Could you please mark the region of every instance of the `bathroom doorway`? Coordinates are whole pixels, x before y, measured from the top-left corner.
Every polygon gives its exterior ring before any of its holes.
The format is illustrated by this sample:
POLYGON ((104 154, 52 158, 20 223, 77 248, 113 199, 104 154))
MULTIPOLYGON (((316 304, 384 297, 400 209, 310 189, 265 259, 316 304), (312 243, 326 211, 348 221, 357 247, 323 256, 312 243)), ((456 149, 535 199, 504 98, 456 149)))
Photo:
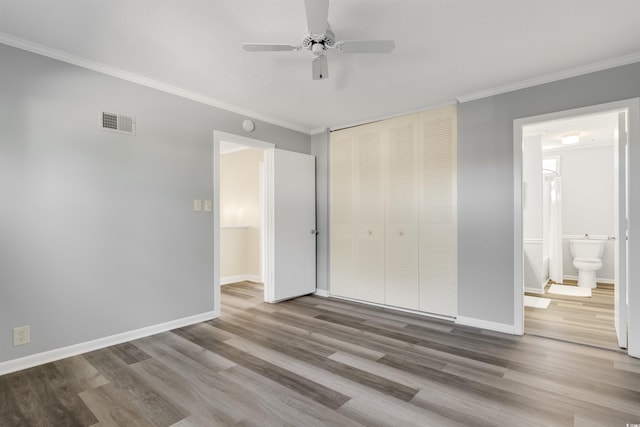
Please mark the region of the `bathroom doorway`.
POLYGON ((515 264, 516 290, 516 313, 522 313, 522 332, 612 349, 627 348, 627 324, 629 318, 627 268, 627 163, 626 138, 629 127, 630 109, 637 108, 636 104, 622 102, 517 120, 514 127, 515 136, 520 141, 521 157, 516 160, 517 186, 516 215, 515 228, 517 239, 515 264), (585 256, 575 249, 585 242, 588 247, 604 249, 585 256), (587 270, 593 275, 593 290, 589 285, 587 270))
POLYGON ((525 188, 523 211, 525 286, 525 333, 615 349, 627 343, 618 343, 614 323, 614 284, 619 281, 615 266, 619 264, 614 218, 618 215, 614 190, 615 150, 619 116, 617 111, 529 124, 523 128, 523 181, 525 188))

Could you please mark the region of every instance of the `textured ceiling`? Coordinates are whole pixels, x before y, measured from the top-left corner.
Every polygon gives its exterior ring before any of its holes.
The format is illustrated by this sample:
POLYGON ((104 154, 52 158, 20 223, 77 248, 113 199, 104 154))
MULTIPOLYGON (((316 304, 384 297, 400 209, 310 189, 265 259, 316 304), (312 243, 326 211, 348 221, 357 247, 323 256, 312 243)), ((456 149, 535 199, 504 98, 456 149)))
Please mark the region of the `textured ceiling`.
POLYGON ((240 48, 241 42, 269 42, 298 44, 306 27, 303 0, 90 0, 0 1, 0 41, 20 39, 138 75, 215 100, 300 129, 334 128, 403 113, 454 101, 457 97, 622 57, 640 60, 640 0, 332 0, 329 12, 329 20, 338 39, 395 39, 397 49, 386 55, 328 54, 330 78, 322 81, 311 80, 311 52, 247 53, 240 48))

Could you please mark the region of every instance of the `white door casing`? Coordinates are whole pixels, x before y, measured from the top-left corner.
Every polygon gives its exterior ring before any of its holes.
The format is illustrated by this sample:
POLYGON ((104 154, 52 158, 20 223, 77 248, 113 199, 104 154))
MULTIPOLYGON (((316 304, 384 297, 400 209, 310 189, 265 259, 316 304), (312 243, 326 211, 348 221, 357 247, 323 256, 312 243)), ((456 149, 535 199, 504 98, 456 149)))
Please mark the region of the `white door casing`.
POLYGON ((627 231, 626 182, 627 178, 626 167, 627 127, 626 112, 618 112, 617 136, 614 140, 614 172, 615 176, 614 183, 614 200, 615 206, 614 210, 615 244, 614 291, 614 323, 619 346, 623 348, 627 348, 627 301, 626 297, 627 283, 627 231))

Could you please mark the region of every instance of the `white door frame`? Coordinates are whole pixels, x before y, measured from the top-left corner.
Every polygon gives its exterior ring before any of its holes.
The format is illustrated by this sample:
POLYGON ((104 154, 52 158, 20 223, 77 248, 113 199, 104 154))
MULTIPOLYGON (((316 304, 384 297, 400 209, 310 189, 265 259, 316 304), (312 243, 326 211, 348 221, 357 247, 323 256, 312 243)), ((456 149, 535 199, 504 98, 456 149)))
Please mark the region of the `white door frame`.
MULTIPOLYGON (((275 149, 275 144, 238 135, 214 130, 213 135, 213 219, 213 249, 214 253, 213 266, 214 288, 214 317, 219 317, 221 312, 220 267, 220 142, 224 141, 264 150, 275 149)), ((263 266, 263 279, 264 283, 265 297, 268 293, 272 285, 268 278, 272 277, 269 264, 262 262, 263 266)), ((262 240, 261 244, 263 255, 270 246, 268 239, 273 236, 273 230, 262 230, 262 235, 267 238, 262 240)), ((273 203, 267 199, 274 196, 272 191, 267 191, 264 198, 264 203, 273 203)), ((265 227, 269 228, 269 221, 265 221, 265 227)), ((265 156, 265 167, 266 166, 267 156, 265 156)), ((262 209, 265 209, 264 204, 262 209)))
POLYGON ((514 332, 518 335, 524 335, 523 276, 523 223, 522 216, 523 210, 522 172, 523 126, 534 123, 562 119, 576 116, 594 114, 623 110, 628 112, 628 178, 628 208, 629 214, 627 259, 632 262, 627 262, 628 272, 627 276, 628 326, 628 352, 631 356, 640 357, 640 282, 640 263, 632 261, 640 258, 640 242, 632 240, 634 225, 633 221, 636 216, 640 217, 640 180, 635 179, 633 174, 640 170, 640 98, 625 100, 523 118, 514 120, 514 269, 514 332))

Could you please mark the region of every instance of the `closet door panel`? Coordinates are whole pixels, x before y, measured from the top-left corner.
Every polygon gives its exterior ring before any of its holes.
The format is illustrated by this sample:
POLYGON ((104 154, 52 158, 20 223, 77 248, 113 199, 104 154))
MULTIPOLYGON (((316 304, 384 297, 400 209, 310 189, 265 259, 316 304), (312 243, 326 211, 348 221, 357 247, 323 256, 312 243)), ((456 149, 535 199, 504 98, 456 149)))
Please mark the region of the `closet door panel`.
POLYGON ((419 307, 421 311, 450 316, 457 316, 457 253, 456 160, 457 128, 455 107, 451 106, 427 112, 420 113, 420 247, 420 292, 419 307))
POLYGON ((356 229, 357 247, 356 276, 357 274, 356 298, 377 303, 384 303, 384 255, 384 193, 383 148, 380 127, 375 124, 361 127, 357 137, 357 198, 357 225, 356 229))
POLYGON ((451 239, 452 230, 448 230, 441 227, 427 227, 421 228, 420 269, 420 290, 419 309, 426 312, 453 317, 457 316, 457 283, 456 279, 457 261, 457 255, 456 242, 451 239))
POLYGON ((356 144, 355 133, 351 130, 332 133, 330 143, 330 281, 330 292, 334 295, 353 298, 357 298, 355 261, 356 253, 354 198, 356 194, 354 163, 354 155, 356 144))
POLYGON ((419 249, 418 222, 418 150, 417 115, 411 115, 388 121, 386 134, 386 157, 387 161, 385 227, 385 304, 401 307, 415 309, 419 308, 418 264, 419 249))

